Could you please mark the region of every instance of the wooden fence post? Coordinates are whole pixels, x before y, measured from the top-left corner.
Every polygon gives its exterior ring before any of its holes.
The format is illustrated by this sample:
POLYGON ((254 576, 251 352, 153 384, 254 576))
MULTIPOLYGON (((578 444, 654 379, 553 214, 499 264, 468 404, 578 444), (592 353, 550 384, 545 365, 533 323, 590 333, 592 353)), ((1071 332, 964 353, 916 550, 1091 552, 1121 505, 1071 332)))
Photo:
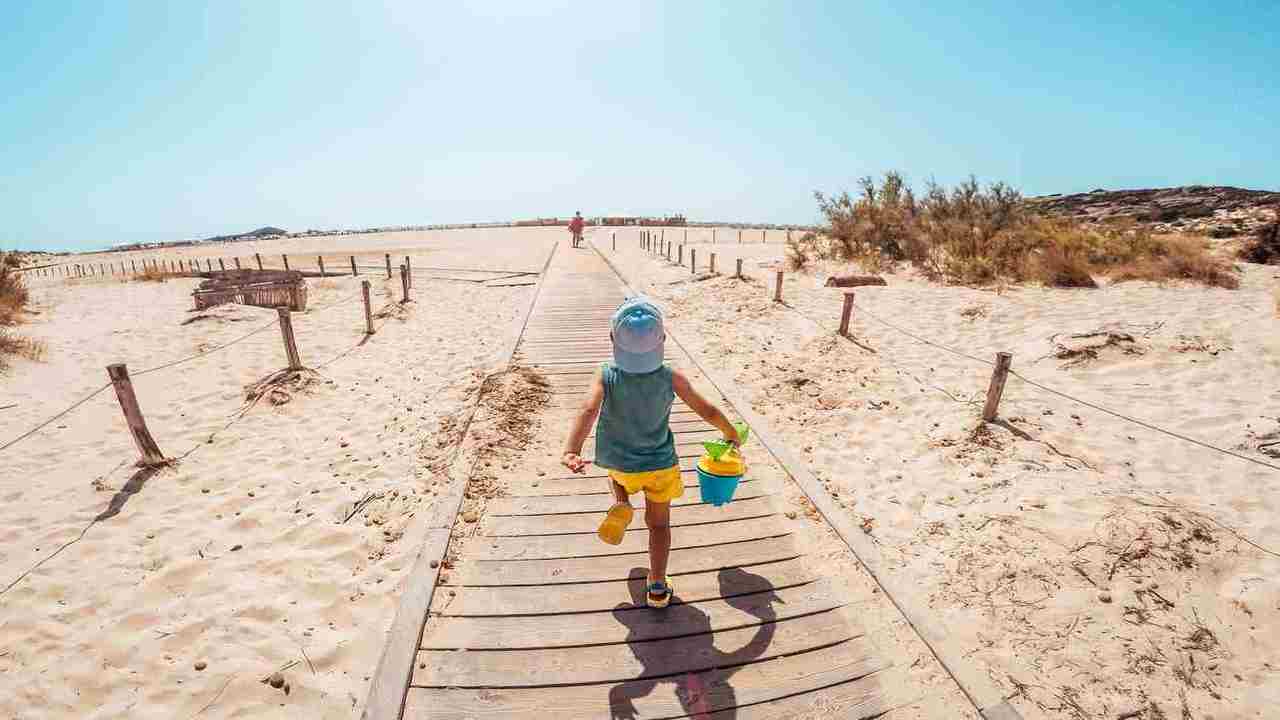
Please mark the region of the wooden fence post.
POLYGON ((668 244, 666 248, 666 260, 669 264, 671 261, 671 252, 672 244, 668 244))
MULTIPOLYGON (((211 259, 206 258, 206 261, 207 271, 211 272, 212 270, 212 266, 211 259)), ((153 268, 155 265, 155 261, 153 261, 153 268)))
POLYGON ((712 227, 712 243, 715 244, 716 242, 716 228, 712 227))
POLYGON ((323 256, 317 256, 320 274, 322 278, 326 276, 323 260, 323 256))
POLYGON ((682 241, 682 242, 687 243, 687 227, 683 230, 682 241))
POLYGON ((260 253, 255 252, 255 257, 258 268, 260 271, 263 270, 263 265, 260 253))
POLYGON ((136 260, 131 259, 131 263, 133 275, 134 274, 138 273, 137 272, 136 260))
POLYGON ((710 255, 710 270, 709 270, 712 275, 716 275, 716 255, 713 251, 710 255))
POLYGON ((743 261, 741 257, 736 260, 736 266, 735 279, 742 279, 742 267, 743 261))
POLYGON ((120 363, 107 366, 108 375, 114 388, 131 434, 140 453, 141 457, 139 464, 147 466, 154 466, 165 462, 165 458, 149 431, 139 405, 125 364, 120 363))
MULTIPOLYGON (((407 282, 407 287, 412 289, 413 285, 412 270, 410 257, 406 254, 404 263, 405 275, 407 282)), ((407 293, 406 298, 407 300, 407 293)))
POLYGON ((678 249, 678 259, 677 264, 682 266, 683 262, 683 250, 684 246, 680 245, 678 249))
POLYGON ((386 265, 387 279, 392 279, 392 267, 389 252, 385 256, 386 265))
POLYGON ((995 420, 1011 363, 1011 353, 1001 352, 996 355, 996 361, 988 391, 985 405, 983 410, 982 419, 987 422, 995 420))
POLYGON ((410 286, 409 275, 409 271, 407 265, 400 265, 400 272, 402 284, 402 304, 409 302, 409 290, 410 286))
POLYGON ((219 258, 219 260, 220 270, 224 271, 226 270, 225 265, 225 264, 222 258, 219 258))
POLYGON ((783 271, 781 270, 776 271, 774 302, 782 302, 783 271))
POLYGON ((611 232, 612 251, 616 251, 616 231, 611 232))
POLYGON ((849 333, 848 327, 851 320, 855 297, 855 292, 851 290, 844 293, 842 311, 840 323, 839 334, 848 337, 849 333))
POLYGON ((763 244, 767 242, 767 229, 762 229, 762 244, 763 244))
POLYGON ((281 306, 277 308, 279 322, 288 362, 288 369, 294 371, 302 370, 302 366, 296 344, 291 321, 290 308, 286 306, 281 306))
POLYGON ((738 240, 738 244, 742 244, 742 231, 740 228, 737 232, 738 240))
POLYGON ((366 280, 361 281, 363 301, 366 321, 366 334, 370 335, 374 334, 370 301, 370 282, 366 280))
POLYGON ((352 276, 354 277, 358 276, 358 271, 354 256, 350 256, 350 263, 352 272, 352 276))
POLYGON ((288 271, 290 270, 287 254, 282 254, 282 258, 285 270, 288 271))
POLYGON ((103 263, 99 263, 99 274, 105 276, 106 274, 103 263))
POLYGON ((239 260, 238 256, 237 256, 233 258, 237 270, 241 270, 242 269, 240 260, 239 260))
POLYGON ((691 248, 690 256, 691 258, 691 266, 690 264, 691 274, 696 275, 696 249, 691 248))

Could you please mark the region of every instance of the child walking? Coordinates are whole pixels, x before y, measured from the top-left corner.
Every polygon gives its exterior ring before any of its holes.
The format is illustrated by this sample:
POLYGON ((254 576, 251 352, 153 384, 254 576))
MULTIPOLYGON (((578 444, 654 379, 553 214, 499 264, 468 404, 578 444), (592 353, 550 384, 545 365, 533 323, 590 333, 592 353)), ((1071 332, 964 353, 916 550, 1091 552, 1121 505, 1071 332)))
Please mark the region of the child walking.
POLYGON ((722 412, 696 392, 684 374, 664 364, 665 332, 660 308, 642 296, 623 301, 611 318, 612 363, 604 363, 594 376, 588 397, 576 418, 563 453, 562 463, 575 473, 583 473, 588 462, 581 457, 583 444, 597 418, 595 464, 607 470, 614 501, 597 533, 605 543, 620 544, 634 513, 629 496, 642 491, 645 496, 645 519, 649 532, 649 560, 646 601, 649 607, 665 608, 674 594, 666 571, 670 547, 670 502, 682 496, 684 488, 669 422, 674 396, 679 396, 694 412, 720 430, 727 442, 738 445, 738 433, 722 412))

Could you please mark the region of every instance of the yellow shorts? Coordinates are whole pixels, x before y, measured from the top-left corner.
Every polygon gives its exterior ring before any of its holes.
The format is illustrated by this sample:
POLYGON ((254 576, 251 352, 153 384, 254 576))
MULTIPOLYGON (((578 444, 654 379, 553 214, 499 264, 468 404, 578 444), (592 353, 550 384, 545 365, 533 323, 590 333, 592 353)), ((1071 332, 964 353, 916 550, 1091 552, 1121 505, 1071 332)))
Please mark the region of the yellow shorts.
POLYGON ((659 503, 668 503, 683 495, 683 484, 680 474, 679 465, 659 470, 631 473, 610 469, 608 473, 612 480, 624 488, 629 495, 643 490, 647 501, 659 503))

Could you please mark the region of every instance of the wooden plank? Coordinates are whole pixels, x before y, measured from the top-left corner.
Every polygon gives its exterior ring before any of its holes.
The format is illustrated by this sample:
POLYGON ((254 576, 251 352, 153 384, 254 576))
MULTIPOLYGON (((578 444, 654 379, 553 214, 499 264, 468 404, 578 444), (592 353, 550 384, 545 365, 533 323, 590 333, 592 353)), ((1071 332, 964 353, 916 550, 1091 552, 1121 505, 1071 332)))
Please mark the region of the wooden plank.
MULTIPOLYGON (((624 682, 648 677, 705 671, 803 652, 860 636, 837 609, 811 615, 716 633, 703 633, 657 643, 634 643, 624 647, 613 645, 509 651, 448 651, 420 650, 412 685, 422 687, 492 688, 624 682)), ((859 640, 870 656, 870 643, 859 640)), ((619 622, 626 622, 632 616, 620 614, 619 622)), ((536 634, 538 629, 535 625, 528 632, 536 634)))
MULTIPOLYGON (((536 616, 560 613, 606 612, 612 610, 621 600, 634 597, 644 589, 645 579, 638 576, 621 580, 549 586, 458 587, 436 594, 431 611, 433 615, 457 617, 492 616, 536 616)), ((802 585, 816 581, 816 576, 803 557, 752 566, 749 571, 777 589, 802 585)), ((674 604, 712 600, 725 597, 727 588, 721 583, 719 569, 679 576, 679 592, 673 599, 674 604)))
MULTIPOLYGON (((641 528, 625 534, 622 543, 615 545, 598 542, 583 542, 582 536, 570 535, 479 539, 468 545, 468 558, 476 560, 524 560, 638 554, 647 553, 648 529, 641 528)), ((703 547, 781 536, 791 532, 779 515, 766 518, 755 518, 687 527, 672 535, 672 549, 703 547)))
MULTIPOLYGON (((619 580, 627 579, 638 568, 642 571, 647 565, 647 553, 637 553, 632 555, 534 560, 463 561, 449 575, 447 584, 459 586, 548 585, 619 580)), ((788 536, 732 544, 686 549, 672 550, 669 562, 671 576, 790 559, 801 555, 788 536)))
POLYGON ((635 594, 614 596, 618 604, 610 613, 594 612, 550 615, 533 618, 524 616, 449 617, 432 619, 424 630, 420 648, 436 650, 513 650, 658 641, 699 633, 724 631, 756 626, 768 620, 785 620, 828 610, 844 605, 835 599, 829 587, 821 582, 785 589, 776 589, 756 576, 741 570, 725 570, 716 574, 728 598, 672 605, 663 613, 654 613, 644 606, 644 587, 637 585, 627 588, 635 594))
MULTIPOLYGON (((560 477, 546 477, 539 480, 536 486, 529 482, 513 484, 509 491, 511 497, 536 497, 558 495, 598 494, 611 492, 608 487, 609 482, 603 474, 560 477)), ((696 470, 685 470, 681 472, 685 488, 696 488, 698 484, 696 470)))
POLYGON ((404 720, 524 720, 543 717, 571 720, 583 718, 697 718, 701 720, 774 720, 832 718, 847 720, 870 720, 889 710, 882 686, 886 663, 878 659, 866 641, 854 640, 783 658, 652 680, 633 680, 618 684, 601 684, 548 688, 465 689, 412 687, 408 694, 404 720))
MULTIPOLYGON (((483 535, 492 537, 511 536, 578 534, 594 535, 602 519, 600 512, 583 512, 574 514, 488 517, 484 519, 483 535)), ((777 510, 771 497, 766 496, 731 502, 724 506, 702 505, 673 506, 670 511, 671 528, 765 516, 776 514, 777 510)), ((644 527, 643 513, 637 511, 631 528, 644 527)))
MULTIPOLYGON (((615 502, 612 494, 603 491, 597 494, 586 494, 551 496, 528 496, 499 498, 489 501, 484 513, 490 517, 519 516, 537 516, 586 513, 604 514, 615 502)), ((733 502, 770 495, 769 488, 764 482, 741 483, 735 493, 733 502)), ((671 502, 672 508, 703 504, 698 490, 691 488, 686 490, 683 496, 671 502)), ((636 500, 637 512, 642 512, 643 501, 636 500)))

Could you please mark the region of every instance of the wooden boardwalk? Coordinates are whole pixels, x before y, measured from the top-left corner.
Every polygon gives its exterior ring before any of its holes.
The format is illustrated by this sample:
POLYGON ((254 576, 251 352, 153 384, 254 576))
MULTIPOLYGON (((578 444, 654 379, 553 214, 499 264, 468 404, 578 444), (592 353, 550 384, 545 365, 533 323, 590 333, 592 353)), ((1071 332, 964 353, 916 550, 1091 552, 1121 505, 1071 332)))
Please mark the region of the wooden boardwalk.
MULTIPOLYGON (((403 718, 716 718, 871 718, 889 710, 881 686, 887 665, 871 641, 849 617, 847 599, 832 594, 794 536, 777 495, 787 477, 762 450, 750 456, 753 465, 731 504, 718 508, 700 503, 694 466, 703 441, 718 433, 678 402, 671 416, 687 490, 672 508, 673 546, 670 566, 677 602, 662 612, 643 607, 647 536, 639 511, 621 546, 604 545, 594 531, 610 502, 604 473, 592 466, 584 476, 552 471, 534 481, 511 477, 509 496, 490 501, 475 536, 462 545, 459 559, 435 591, 404 701, 403 718)), ((559 249, 517 349, 517 362, 545 373, 554 390, 544 425, 559 443, 597 365, 610 357, 608 321, 625 290, 615 275, 591 249, 559 249)), ((667 357, 708 389, 671 342, 667 357)), ((549 457, 531 458, 528 466, 552 467, 549 457)))

